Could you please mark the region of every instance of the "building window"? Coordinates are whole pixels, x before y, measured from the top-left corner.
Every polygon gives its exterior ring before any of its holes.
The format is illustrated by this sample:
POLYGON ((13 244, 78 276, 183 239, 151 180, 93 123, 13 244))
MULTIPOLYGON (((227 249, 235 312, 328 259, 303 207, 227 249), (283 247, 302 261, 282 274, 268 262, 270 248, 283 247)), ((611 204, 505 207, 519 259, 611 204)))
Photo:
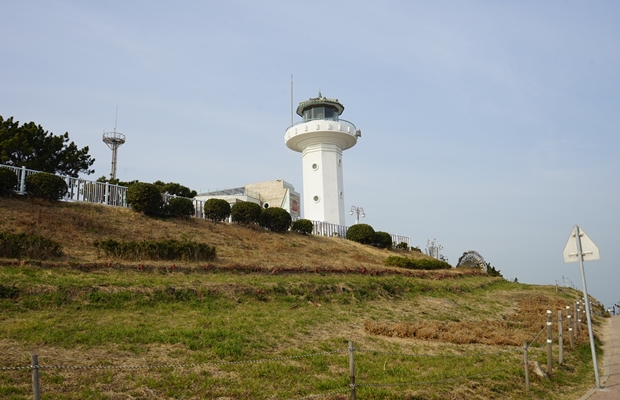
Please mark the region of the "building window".
POLYGON ((312 169, 316 171, 317 169, 318 171, 319 166, 318 168, 318 164, 314 163, 312 165, 312 169))
POLYGON ((314 201, 318 203, 320 201, 320 197, 317 195, 316 194, 313 198, 314 201))

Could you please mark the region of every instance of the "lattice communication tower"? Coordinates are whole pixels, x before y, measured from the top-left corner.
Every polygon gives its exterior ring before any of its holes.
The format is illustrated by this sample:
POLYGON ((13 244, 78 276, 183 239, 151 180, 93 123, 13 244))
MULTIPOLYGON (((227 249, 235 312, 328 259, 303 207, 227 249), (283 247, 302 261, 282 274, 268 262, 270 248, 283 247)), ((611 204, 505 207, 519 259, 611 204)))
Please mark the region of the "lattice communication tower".
POLYGON ((116 179, 117 161, 117 153, 118 149, 121 145, 125 143, 125 135, 121 133, 116 131, 116 126, 113 132, 103 132, 103 141, 112 151, 112 159, 110 179, 116 179))

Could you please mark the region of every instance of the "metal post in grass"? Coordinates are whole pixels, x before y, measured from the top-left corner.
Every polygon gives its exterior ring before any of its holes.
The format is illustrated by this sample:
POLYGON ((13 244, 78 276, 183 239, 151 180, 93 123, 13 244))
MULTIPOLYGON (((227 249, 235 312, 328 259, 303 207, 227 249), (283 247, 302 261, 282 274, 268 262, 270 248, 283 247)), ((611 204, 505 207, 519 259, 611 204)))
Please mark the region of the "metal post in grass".
POLYGON ((526 391, 530 391, 529 372, 528 349, 528 345, 527 340, 525 340, 523 345, 524 355, 524 362, 525 382, 525 387, 526 391))
POLYGON ((350 400, 356 400, 356 391, 355 376, 354 353, 354 349, 353 342, 349 341, 349 356, 350 378, 350 400))
POLYGON ((547 309, 547 369, 548 369, 547 373, 551 378, 552 372, 552 311, 547 309))
POLYGON ((34 400, 40 400, 40 391, 39 378, 39 374, 38 355, 32 353, 31 358, 32 383, 34 396, 34 400))
POLYGON ((571 306, 566 306, 567 312, 567 325, 569 333, 571 350, 573 347, 574 349, 574 334, 571 316, 570 307, 571 306))
POLYGON ((563 350, 563 326, 562 313, 562 309, 558 310, 558 333, 559 355, 559 365, 563 364, 563 357, 564 359, 563 350))

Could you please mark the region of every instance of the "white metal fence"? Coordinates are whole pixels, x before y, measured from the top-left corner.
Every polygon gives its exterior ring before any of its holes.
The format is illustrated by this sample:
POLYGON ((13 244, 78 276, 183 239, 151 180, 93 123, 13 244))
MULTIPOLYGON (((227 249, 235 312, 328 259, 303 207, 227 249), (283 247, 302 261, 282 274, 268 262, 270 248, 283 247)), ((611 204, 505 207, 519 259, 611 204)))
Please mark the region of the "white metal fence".
MULTIPOLYGON (((127 187, 100 182, 93 181, 67 176, 60 175, 66 182, 69 189, 63 201, 79 201, 121 207, 129 208, 126 199, 126 195, 127 187)), ((336 237, 346 238, 346 234, 348 227, 331 223, 318 221, 311 221, 313 225, 312 235, 336 237)), ((0 167, 12 170, 18 176, 18 183, 16 192, 20 194, 25 194, 25 180, 28 175, 40 172, 39 171, 0 164, 0 167)), ((189 199, 193 201, 195 210, 194 217, 204 219, 204 200, 189 199)), ((410 237, 400 235, 392 234, 392 240, 395 245, 403 242, 410 246, 410 237)), ((163 194, 164 202, 167 203, 173 198, 178 197, 173 195, 163 194)))

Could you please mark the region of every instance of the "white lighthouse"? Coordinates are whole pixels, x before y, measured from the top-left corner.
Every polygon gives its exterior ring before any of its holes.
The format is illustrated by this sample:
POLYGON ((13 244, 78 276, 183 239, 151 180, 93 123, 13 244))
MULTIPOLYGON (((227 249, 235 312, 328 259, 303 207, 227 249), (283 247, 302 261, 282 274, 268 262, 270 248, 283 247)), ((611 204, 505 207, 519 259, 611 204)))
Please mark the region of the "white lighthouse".
POLYGON ((297 109, 297 114, 301 116, 303 120, 289 127, 285 134, 285 144, 291 149, 302 153, 303 183, 303 202, 304 218, 317 221, 321 221, 341 225, 345 225, 342 151, 354 146, 361 135, 353 123, 339 118, 345 107, 335 99, 324 98, 319 91, 319 96, 300 103, 297 109))

